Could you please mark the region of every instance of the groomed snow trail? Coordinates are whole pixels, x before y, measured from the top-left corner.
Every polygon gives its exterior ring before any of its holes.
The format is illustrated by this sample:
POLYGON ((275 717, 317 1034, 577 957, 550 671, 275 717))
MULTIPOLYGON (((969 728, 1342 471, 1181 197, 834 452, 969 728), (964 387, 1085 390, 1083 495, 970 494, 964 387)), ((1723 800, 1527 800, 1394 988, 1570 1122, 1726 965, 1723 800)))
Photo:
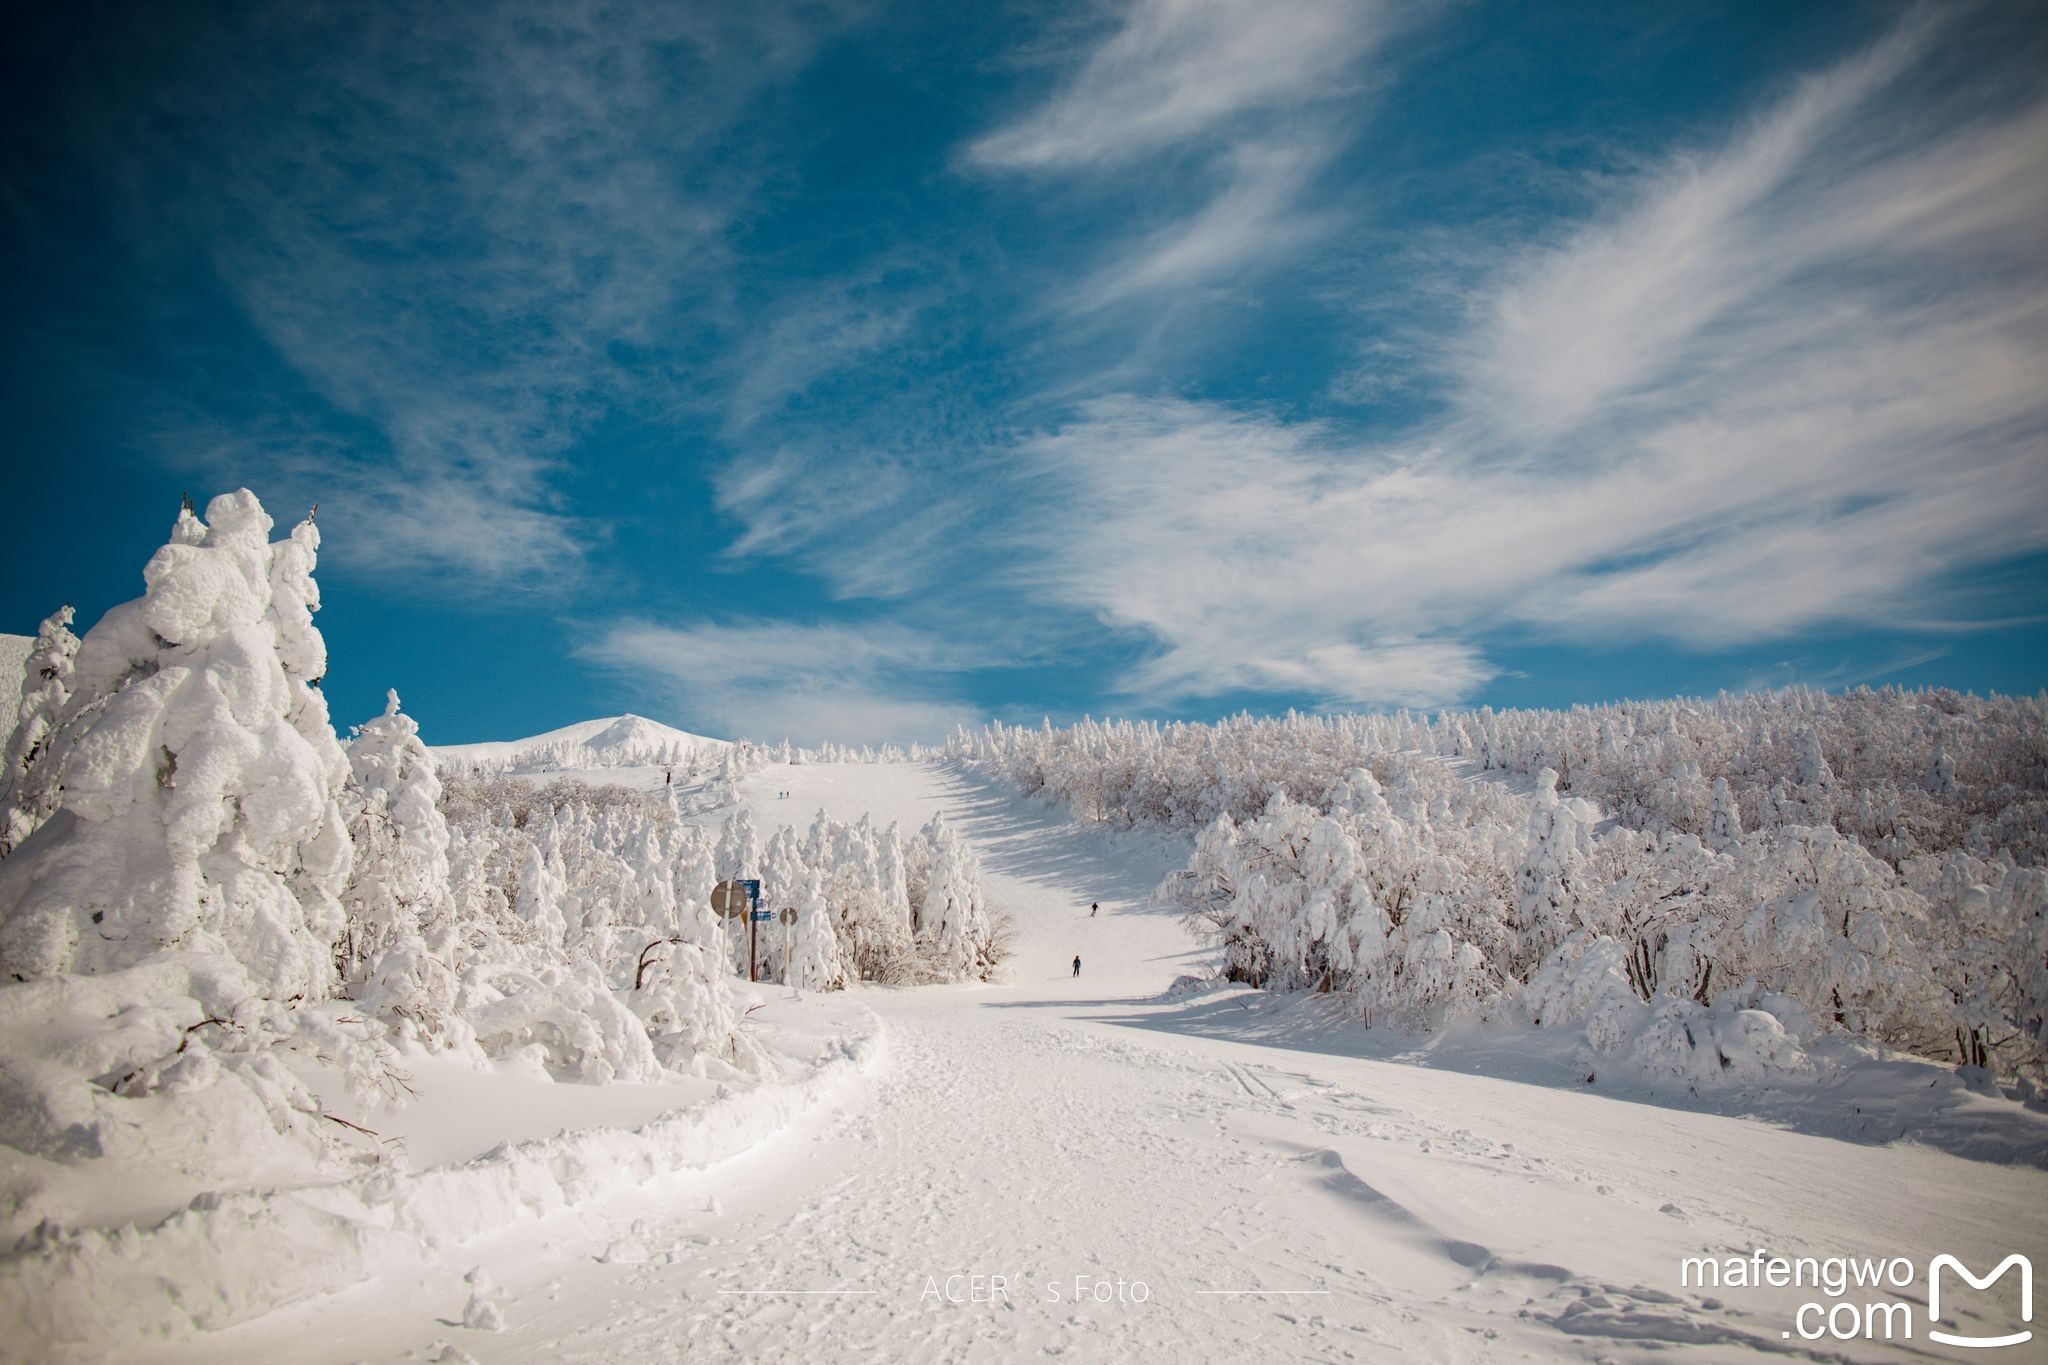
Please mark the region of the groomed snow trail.
MULTIPOLYGON (((1806 1345, 1781 1335, 1811 1291, 1700 1292, 1680 1286, 1680 1257, 1708 1254, 1927 1255, 2040 1250, 2048 1177, 1911 1146, 1862 1146, 1746 1121, 1621 1102, 1586 1093, 1218 1036, 1218 1022, 1284 1007, 1245 994, 1175 1004, 1159 994, 1201 959, 1175 921, 1141 904, 1179 850, 1155 841, 1092 832, 935 765, 770 768, 746 785, 764 835, 816 812, 917 826, 941 809, 977 851, 1019 934, 1006 984, 859 993, 885 1024, 888 1056, 877 1084, 733 1161, 476 1242, 426 1277, 389 1278, 162 1353, 164 1359, 434 1359, 448 1346, 482 1361, 855 1360, 1314 1360, 1737 1359, 1806 1345), (500 1287, 504 1331, 462 1328, 465 1271, 480 1264, 500 1287)), ((1816 1342, 1827 1358, 1898 1359, 1883 1344, 1816 1342)), ((769 1011, 809 1008, 774 993, 769 1011)))

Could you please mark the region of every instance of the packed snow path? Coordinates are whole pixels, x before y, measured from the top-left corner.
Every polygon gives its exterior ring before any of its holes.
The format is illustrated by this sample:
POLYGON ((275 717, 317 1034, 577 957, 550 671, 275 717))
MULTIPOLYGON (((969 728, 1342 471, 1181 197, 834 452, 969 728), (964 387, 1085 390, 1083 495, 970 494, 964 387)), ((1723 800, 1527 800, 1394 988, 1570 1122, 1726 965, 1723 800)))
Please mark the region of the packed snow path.
MULTIPOLYGON (((886 1026, 888 1059, 875 1084, 738 1159, 473 1243, 426 1278, 393 1276, 160 1354, 166 1359, 334 1361, 437 1358, 449 1346, 483 1361, 801 1360, 1194 1359, 1466 1360, 1639 1358, 1730 1359, 1806 1345, 1781 1335, 1812 1290, 1701 1291, 1680 1286, 1681 1257, 1772 1252, 1926 1258, 1948 1250, 1988 1267, 2005 1249, 2040 1252, 2048 1176, 1914 1146, 1879 1147, 1549 1086, 1342 1055, 1350 1030, 1302 1028, 1303 1008, 1239 993, 1168 1002, 1160 992, 1202 960, 1176 922, 1142 903, 1179 848, 1087 830, 937 766, 769 768, 746 784, 763 836, 818 810, 919 826, 941 808, 983 858, 991 889, 1018 924, 1005 985, 859 992, 886 1026), (473 1266, 496 1282, 502 1332, 461 1326, 473 1266)), ((1890 1358, 1882 1345, 1814 1342, 1823 1358, 1890 1358)), ((807 1008, 776 993, 769 1010, 807 1008)))

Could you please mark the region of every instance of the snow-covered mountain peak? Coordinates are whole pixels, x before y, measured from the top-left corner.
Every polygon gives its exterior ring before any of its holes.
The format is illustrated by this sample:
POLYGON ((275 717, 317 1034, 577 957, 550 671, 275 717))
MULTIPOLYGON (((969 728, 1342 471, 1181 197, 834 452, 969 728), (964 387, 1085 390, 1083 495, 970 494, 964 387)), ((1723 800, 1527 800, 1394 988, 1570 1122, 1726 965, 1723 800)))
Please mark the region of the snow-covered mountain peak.
POLYGON ((639 753, 665 745, 680 743, 691 745, 709 744, 724 747, 726 742, 691 734, 627 712, 607 722, 590 722, 604 727, 583 742, 593 752, 618 753, 639 753))
POLYGON ((729 741, 693 734, 632 713, 577 723, 520 740, 437 746, 431 751, 446 768, 479 768, 496 772, 532 772, 677 764, 694 766, 719 759, 731 745, 729 741))

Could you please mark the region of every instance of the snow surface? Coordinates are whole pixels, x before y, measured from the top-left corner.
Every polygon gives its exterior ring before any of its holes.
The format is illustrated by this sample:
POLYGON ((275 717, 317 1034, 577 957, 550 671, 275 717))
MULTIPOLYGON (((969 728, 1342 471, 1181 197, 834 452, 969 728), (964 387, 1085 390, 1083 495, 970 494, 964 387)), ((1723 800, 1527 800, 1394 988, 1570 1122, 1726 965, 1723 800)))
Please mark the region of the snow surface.
MULTIPOLYGON (((670 1172, 616 1160, 572 1202, 562 1183, 518 1217, 459 1224, 456 1208, 504 1208, 505 1168, 557 1170, 575 1134, 539 1135, 570 1113, 535 1114, 529 1144, 484 1154, 443 1192, 399 1191, 391 1215, 445 1219, 433 1258, 400 1260, 363 1284, 188 1341, 122 1351, 123 1360, 306 1361, 443 1358, 497 1361, 1126 1359, 1733 1360, 1805 1345, 1783 1335, 1812 1289, 1701 1290, 1680 1285, 1681 1257, 1704 1255, 1955 1256, 1982 1270, 2013 1250, 2048 1264, 2048 1120, 2008 1102, 1964 1093, 1945 1067, 1875 1059, 1829 1090, 1782 1085, 1702 1097, 1587 1081, 1564 1034, 1399 1036, 1335 1016, 1331 998, 1172 985, 1206 958, 1148 893, 1188 852, 1182 840, 1093 830, 939 764, 768 766, 741 784, 762 835, 827 812, 916 828, 940 810, 982 861, 990 890, 1016 926, 1006 982, 796 998, 773 988, 755 1019, 829 1038, 853 1008, 872 1010, 883 1037, 854 1072, 750 1129, 739 1156, 670 1172), (1077 1278, 1110 1298, 1073 1302, 1077 1278)), ((420 1113, 410 1144, 452 1160, 487 1140, 498 1115, 463 1116, 459 1088, 420 1113)), ((2013 1276, 1966 1311, 1962 1331, 2008 1331, 2019 1305, 2013 1276)), ((1816 1342, 1818 1359, 1925 1359, 1913 1344, 1816 1342)), ((563 1086, 559 1098, 611 1123, 634 1097, 563 1086)))
MULTIPOLYGON (((741 1088, 708 1082, 592 1087, 552 1083, 541 1070, 461 1074, 458 1065, 408 1059, 419 1100, 402 1110, 363 1114, 337 1076, 305 1073, 329 1113, 378 1126, 362 1138, 387 1156, 366 1172, 326 1184, 275 1185, 257 1170, 246 1187, 197 1194, 157 1178, 152 1188, 74 1199, 80 1229, 39 1228, 10 1254, 0 1282, 0 1318, 17 1329, 0 1340, 0 1360, 136 1359, 147 1343, 239 1321, 269 1308, 399 1270, 428 1271, 463 1244, 684 1171, 707 1168, 761 1143, 809 1111, 845 1093, 879 1064, 883 1046, 873 1016, 858 1002, 843 997, 812 1002, 788 1019, 765 1008, 752 1018, 757 1040, 777 1063, 775 1079, 741 1088), (123 1205, 164 1192, 190 1203, 150 1219, 123 1205)), ((215 1359, 216 1348, 206 1339, 167 1346, 167 1359, 215 1359)))
POLYGON ((699 763, 715 760, 731 747, 731 742, 685 732, 636 715, 628 714, 582 722, 519 740, 433 746, 429 749, 444 766, 457 769, 478 764, 500 772, 574 767, 605 769, 636 758, 643 766, 651 756, 674 752, 699 763), (561 761, 564 753, 572 753, 577 761, 561 761))
POLYGON ((11 733, 18 723, 27 661, 35 641, 35 637, 0 633, 0 734, 11 733))

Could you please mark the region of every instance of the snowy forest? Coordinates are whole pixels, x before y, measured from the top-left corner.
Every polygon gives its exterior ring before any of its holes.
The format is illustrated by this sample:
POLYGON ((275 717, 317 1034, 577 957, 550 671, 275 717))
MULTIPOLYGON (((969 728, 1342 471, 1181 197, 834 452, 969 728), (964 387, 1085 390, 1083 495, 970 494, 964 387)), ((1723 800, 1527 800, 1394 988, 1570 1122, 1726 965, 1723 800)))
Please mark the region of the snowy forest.
POLYGON ((0 814, 0 1139, 29 1163, 7 1168, 6 1230, 28 1229, 59 1167, 135 1171, 167 1163, 192 1190, 239 1172, 365 1158, 362 1128, 325 1112, 294 1067, 339 1072, 365 1104, 403 1104, 412 1091, 407 1058, 432 1054, 477 1066, 516 1064, 566 1082, 653 1081, 677 1075, 745 1080, 769 1065, 745 1026, 747 951, 737 923, 714 916, 708 894, 720 878, 759 877, 766 905, 798 910, 788 962, 779 931, 762 935, 768 978, 820 992, 860 979, 902 984, 987 977, 1002 950, 1001 916, 989 903, 976 859, 940 818, 912 834, 818 816, 807 834, 758 839, 744 805, 718 823, 694 823, 665 797, 600 785, 442 774, 394 691, 384 712, 338 737, 319 684, 328 667, 314 574, 320 535, 310 515, 282 539, 247 490, 214 498, 202 519, 188 503, 143 572, 145 595, 112 609, 80 639, 68 607, 44 621, 29 658, 21 721, 6 746, 0 814))
POLYGON ((2048 700, 1861 688, 1839 697, 1806 690, 1555 710, 1231 719, 1215 725, 1104 723, 956 732, 952 755, 1092 821, 1195 832, 1194 856, 1156 895, 1224 949, 1224 977, 1261 987, 1342 994, 1365 1024, 1429 1028, 1468 1018, 1584 1028, 1594 1049, 1690 1084, 1732 1083, 1809 1067, 1809 1048, 1823 1036, 1844 1036, 1952 1061, 1989 1084, 1994 1072, 2033 1092, 2048 1065, 2048 700))

